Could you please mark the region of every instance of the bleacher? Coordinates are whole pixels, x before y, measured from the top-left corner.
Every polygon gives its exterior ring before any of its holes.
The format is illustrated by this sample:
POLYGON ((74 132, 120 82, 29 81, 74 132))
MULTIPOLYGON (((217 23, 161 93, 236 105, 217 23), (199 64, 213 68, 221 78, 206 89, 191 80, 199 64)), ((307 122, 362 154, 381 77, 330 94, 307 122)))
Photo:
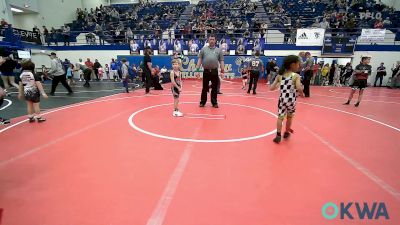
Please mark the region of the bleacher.
MULTIPOLYGON (((201 48, 204 43, 206 34, 202 31, 188 33, 184 28, 189 27, 202 17, 205 9, 212 9, 213 18, 207 18, 207 24, 216 25, 216 29, 207 29, 207 33, 215 33, 218 40, 225 39, 231 49, 236 49, 239 38, 243 38, 246 29, 235 27, 233 35, 229 35, 224 23, 226 19, 230 21, 247 21, 249 25, 250 38, 244 38, 243 42, 246 50, 252 47, 252 43, 259 37, 253 33, 260 33, 259 23, 267 21, 269 29, 276 29, 283 34, 293 32, 295 21, 300 20, 300 27, 309 27, 326 16, 326 12, 335 11, 339 13, 347 11, 348 16, 355 19, 355 31, 352 35, 359 35, 361 28, 373 28, 376 20, 373 18, 364 20, 360 19, 360 13, 368 10, 375 15, 380 12, 383 20, 389 18, 392 24, 384 27, 396 34, 396 40, 400 41, 400 11, 393 11, 384 6, 377 4, 373 0, 368 0, 366 4, 356 4, 351 6, 337 5, 335 1, 321 0, 300 0, 296 1, 288 0, 261 0, 260 4, 265 12, 261 16, 253 12, 246 12, 247 8, 242 6, 244 0, 208 1, 203 0, 194 6, 187 1, 177 2, 167 2, 143 5, 137 4, 116 4, 104 7, 106 11, 117 10, 120 16, 118 21, 107 16, 92 23, 78 19, 69 24, 71 28, 70 42, 76 42, 79 34, 84 33, 93 33, 110 44, 129 44, 126 35, 126 29, 131 28, 134 38, 138 43, 140 48, 144 48, 144 42, 155 40, 152 45, 152 49, 158 49, 159 39, 177 39, 181 44, 183 50, 188 50, 188 40, 194 40, 201 48), (184 10, 191 7, 195 7, 192 17, 185 15, 183 20, 180 19, 184 10), (95 32, 95 23, 102 25, 102 33, 95 32), (116 30, 120 24, 125 28, 116 34, 116 30), (285 12, 276 12, 277 7, 282 7, 285 12), (133 14, 137 15, 137 19, 130 18, 133 14), (171 35, 171 28, 174 29, 171 35), (178 23, 180 28, 176 27, 178 23)), ((337 33, 344 32, 349 33, 348 29, 341 27, 337 29, 327 29, 326 33, 337 33)), ((63 42, 63 36, 60 30, 55 36, 50 37, 51 41, 63 42)), ((260 38, 261 45, 266 44, 266 39, 260 38)), ((167 49, 171 49, 173 45, 170 41, 167 45, 167 49)), ((328 17, 328 22, 332 23, 328 17)))

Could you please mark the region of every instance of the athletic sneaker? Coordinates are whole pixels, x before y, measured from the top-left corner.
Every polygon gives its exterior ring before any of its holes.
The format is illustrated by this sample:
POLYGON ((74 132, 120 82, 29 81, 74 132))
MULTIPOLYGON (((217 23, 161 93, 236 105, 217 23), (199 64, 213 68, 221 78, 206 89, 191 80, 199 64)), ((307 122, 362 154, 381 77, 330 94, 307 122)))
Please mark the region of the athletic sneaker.
POLYGON ((47 120, 45 118, 39 117, 38 119, 37 117, 37 122, 42 123, 40 122, 44 122, 47 120))
POLYGON ((273 140, 273 142, 278 143, 282 142, 281 141, 281 136, 276 136, 273 140))
POLYGON ((285 139, 289 138, 291 134, 289 132, 285 132, 283 136, 284 140, 285 139))
POLYGON ((179 111, 174 111, 173 114, 174 117, 182 117, 183 115, 183 113, 179 111))
POLYGON ((10 123, 10 120, 9 119, 1 118, 0 116, 0 125, 5 125, 10 123))
POLYGON ((30 117, 29 119, 29 123, 31 123, 35 122, 35 118, 34 117, 30 117))

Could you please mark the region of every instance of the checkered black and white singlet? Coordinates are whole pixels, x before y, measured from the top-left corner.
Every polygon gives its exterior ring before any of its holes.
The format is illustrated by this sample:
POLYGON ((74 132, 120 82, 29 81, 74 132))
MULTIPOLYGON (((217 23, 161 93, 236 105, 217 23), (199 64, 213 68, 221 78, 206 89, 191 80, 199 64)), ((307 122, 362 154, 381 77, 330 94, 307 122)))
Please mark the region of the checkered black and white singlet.
POLYGON ((297 95, 296 91, 295 80, 296 74, 291 72, 290 76, 286 77, 282 75, 282 78, 280 82, 280 95, 278 105, 278 113, 279 117, 283 117, 287 115, 288 114, 295 114, 296 100, 297 95))

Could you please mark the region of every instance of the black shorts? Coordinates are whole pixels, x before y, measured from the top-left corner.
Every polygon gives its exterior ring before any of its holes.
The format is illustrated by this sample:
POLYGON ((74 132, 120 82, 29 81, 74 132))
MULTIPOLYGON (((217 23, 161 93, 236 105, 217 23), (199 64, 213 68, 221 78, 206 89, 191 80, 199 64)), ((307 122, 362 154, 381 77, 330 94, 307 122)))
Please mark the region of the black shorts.
POLYGON ((365 79, 358 79, 354 80, 354 81, 352 85, 351 84, 352 89, 356 90, 357 89, 363 90, 364 89, 367 87, 367 80, 365 79))
POLYGON ((171 88, 174 99, 178 99, 180 95, 180 91, 175 87, 173 87, 171 88))
POLYGON ((40 94, 38 90, 30 90, 26 92, 25 93, 25 100, 28 101, 35 103, 39 103, 40 101, 40 94))
POLYGON ((244 79, 248 79, 248 77, 246 76, 241 77, 244 79))

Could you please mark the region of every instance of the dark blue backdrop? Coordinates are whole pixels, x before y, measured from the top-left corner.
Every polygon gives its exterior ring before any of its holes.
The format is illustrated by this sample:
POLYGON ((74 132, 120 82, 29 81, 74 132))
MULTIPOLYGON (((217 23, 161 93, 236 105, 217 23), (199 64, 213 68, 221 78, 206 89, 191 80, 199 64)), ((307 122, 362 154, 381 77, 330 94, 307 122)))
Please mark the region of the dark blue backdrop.
MULTIPOLYGON (((245 61, 250 57, 248 56, 224 56, 225 68, 225 75, 228 77, 240 77, 240 69, 245 65, 245 61)), ((182 62, 182 76, 188 78, 194 78, 195 66, 197 62, 197 56, 185 56, 182 62)), ((161 69, 164 65, 168 70, 172 69, 171 61, 173 56, 152 56, 152 63, 154 68, 157 64, 161 69)), ((123 57, 128 60, 130 66, 134 64, 137 66, 141 64, 143 60, 143 56, 127 55, 120 55, 116 58, 120 61, 123 57)), ((260 56, 264 64, 264 68, 266 66, 269 58, 276 58, 279 67, 282 63, 284 57, 272 57, 260 56)), ((265 77, 265 73, 261 76, 265 77)))

